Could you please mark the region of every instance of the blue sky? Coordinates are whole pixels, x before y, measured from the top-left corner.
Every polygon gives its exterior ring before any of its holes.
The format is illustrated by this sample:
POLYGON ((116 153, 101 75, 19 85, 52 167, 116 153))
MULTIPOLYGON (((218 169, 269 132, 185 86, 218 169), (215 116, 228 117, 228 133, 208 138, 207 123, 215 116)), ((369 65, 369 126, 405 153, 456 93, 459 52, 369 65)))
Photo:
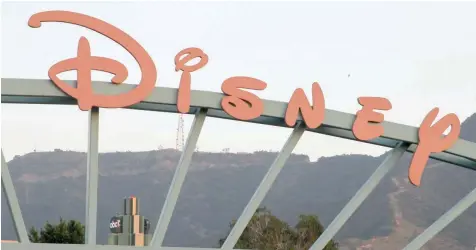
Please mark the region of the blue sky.
MULTIPOLYGON (((393 109, 384 113, 386 120, 416 126, 433 107, 441 107, 440 116, 453 111, 463 120, 476 111, 476 29, 476 2, 400 2, 206 2, 78 3, 17 3, 9 2, 2 5, 2 77, 46 79, 49 67, 58 61, 75 56, 80 35, 88 38, 93 55, 113 58, 125 64, 130 71, 126 83, 137 84, 140 72, 133 58, 122 47, 94 32, 74 25, 58 23, 48 23, 35 30, 26 24, 32 14, 47 10, 69 10, 94 16, 115 25, 135 38, 150 54, 158 69, 158 86, 178 88, 180 73, 174 72, 174 56, 186 47, 200 47, 209 57, 209 62, 204 68, 192 74, 192 89, 219 92, 224 78, 241 75, 255 77, 268 83, 267 89, 257 93, 261 98, 283 101, 288 101, 293 91, 300 86, 310 96, 312 82, 319 81, 326 99, 326 108, 353 113, 360 108, 356 100, 360 96, 382 96, 392 101, 393 109)), ((2 104, 2 147, 7 159, 36 150, 43 151, 57 148, 87 151, 87 114, 74 106, 69 107, 2 104)), ((151 150, 160 146, 174 148, 178 115, 126 110, 101 110, 100 131, 100 152, 151 150)), ((225 147, 235 151, 279 150, 292 130, 209 118, 206 122, 198 143, 200 151, 219 151, 225 147)), ((306 133, 294 152, 309 154, 312 158, 347 153, 380 154, 387 149, 317 134, 306 133)), ((109 74, 94 72, 93 80, 110 80, 109 74)), ((190 128, 193 117, 186 116, 185 121, 185 133, 190 128)), ((75 73, 62 73, 62 79, 75 79, 75 73)))

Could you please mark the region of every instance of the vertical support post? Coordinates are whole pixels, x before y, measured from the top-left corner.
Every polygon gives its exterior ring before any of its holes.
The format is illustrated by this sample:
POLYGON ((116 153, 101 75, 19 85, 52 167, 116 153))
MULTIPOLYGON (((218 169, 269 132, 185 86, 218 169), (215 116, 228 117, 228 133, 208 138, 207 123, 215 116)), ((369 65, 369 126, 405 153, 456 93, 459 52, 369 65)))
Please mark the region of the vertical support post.
POLYGON ((191 162, 192 157, 202 128, 206 117, 207 109, 200 109, 196 114, 191 128, 184 148, 179 161, 164 204, 155 230, 150 245, 153 248, 160 248, 162 244, 175 207, 183 184, 191 162))
POLYGON ((86 186, 86 208, 85 231, 85 243, 89 245, 96 245, 97 216, 98 188, 99 169, 98 166, 98 153, 99 131, 99 107, 93 107, 89 113, 89 127, 88 131, 89 135, 88 142, 87 163, 86 186))
POLYGON ((300 122, 294 129, 280 152, 276 158, 247 205, 226 239, 221 248, 222 249, 233 249, 255 212, 265 197, 277 177, 302 136, 305 130, 305 126, 300 122))
POLYGON ((7 203, 9 207, 14 225, 17 238, 21 243, 30 243, 20 207, 11 176, 2 150, 1 153, 1 158, 2 162, 1 169, 1 180, 2 188, 4 191, 7 199, 7 203))
POLYGON ((311 247, 310 250, 322 250, 358 208, 362 203, 370 194, 380 182, 383 178, 397 163, 409 146, 409 144, 401 142, 390 152, 386 158, 370 177, 351 199, 334 219, 326 230, 325 230, 311 247))
POLYGON ((454 206, 444 214, 430 226, 422 233, 409 243, 403 250, 417 250, 421 248, 430 240, 435 236, 471 206, 476 203, 476 188, 467 195, 462 199, 454 206))

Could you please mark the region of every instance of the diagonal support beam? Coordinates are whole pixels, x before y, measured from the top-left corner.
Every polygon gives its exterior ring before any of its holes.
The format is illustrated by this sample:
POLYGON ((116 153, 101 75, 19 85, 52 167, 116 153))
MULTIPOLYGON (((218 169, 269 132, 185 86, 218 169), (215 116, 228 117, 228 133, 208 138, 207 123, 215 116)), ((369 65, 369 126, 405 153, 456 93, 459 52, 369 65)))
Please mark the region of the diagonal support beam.
POLYGON ((250 201, 247 205, 223 244, 221 249, 233 249, 258 207, 265 197, 280 172, 302 136, 305 130, 305 126, 300 123, 294 129, 285 144, 268 171, 253 195, 250 201))
POLYGON ((200 109, 196 114, 180 159, 170 186, 168 193, 159 218, 151 243, 152 248, 157 249, 161 247, 176 204, 189 167, 191 162, 192 157, 202 128, 206 117, 207 111, 206 109, 200 109))
POLYGON ((462 199, 454 206, 444 214, 436 221, 423 232, 407 245, 403 250, 417 250, 421 248, 430 240, 435 236, 471 206, 476 203, 476 188, 472 191, 462 199))
POLYGON ((322 250, 335 235, 370 194, 380 182, 383 178, 397 163, 409 146, 409 144, 401 142, 393 149, 390 152, 386 158, 370 177, 345 206, 332 222, 326 230, 325 230, 311 247, 310 250, 322 250))
POLYGON ((93 107, 89 113, 89 131, 87 159, 86 190, 86 207, 85 242, 89 245, 96 245, 97 216, 98 198, 98 180, 99 176, 98 157, 99 128, 99 108, 93 107))
POLYGON ((2 162, 1 169, 1 180, 2 188, 4 191, 7 199, 7 203, 9 207, 15 227, 15 231, 17 235, 17 239, 22 243, 30 243, 28 235, 18 200, 13 183, 6 161, 4 157, 3 150, 1 152, 1 158, 2 162))

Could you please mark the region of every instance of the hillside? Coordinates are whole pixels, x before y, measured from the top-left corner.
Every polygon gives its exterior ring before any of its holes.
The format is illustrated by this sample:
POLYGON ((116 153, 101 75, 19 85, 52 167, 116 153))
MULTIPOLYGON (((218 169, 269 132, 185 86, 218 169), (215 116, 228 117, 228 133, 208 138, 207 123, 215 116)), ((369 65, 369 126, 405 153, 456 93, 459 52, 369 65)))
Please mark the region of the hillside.
MULTIPOLYGON (((414 187, 407 182, 407 172, 411 155, 405 155, 393 172, 388 175, 338 234, 337 238, 344 249, 364 249, 372 245, 375 249, 400 249, 427 226, 476 186, 476 172, 430 160, 420 188, 414 187)), ((277 153, 269 152, 241 153, 216 153, 196 152, 165 241, 167 246, 186 246, 215 247, 218 241, 227 231, 228 223, 239 215, 272 162, 277 153)), ((306 155, 292 155, 265 200, 264 205, 280 218, 294 224, 299 214, 306 213, 317 214, 324 225, 328 225, 349 199, 371 174, 385 156, 375 157, 360 155, 344 155, 320 158, 314 163, 306 155)), ((27 226, 41 226, 46 220, 57 221, 59 216, 84 221, 86 153, 56 150, 52 152, 35 152, 15 157, 9 164, 27 226)), ((166 195, 180 152, 170 149, 156 151, 104 153, 100 155, 99 219, 98 243, 106 243, 109 218, 118 212, 123 196, 134 195, 141 199, 141 213, 150 219, 154 228, 166 195)), ((428 249, 473 249, 476 244, 476 206, 473 206, 428 244, 428 249)), ((461 138, 476 142, 476 114, 463 122, 461 138)), ((2 209, 2 239, 15 239, 8 209, 2 209)), ((2 207, 7 204, 2 193, 2 207)))

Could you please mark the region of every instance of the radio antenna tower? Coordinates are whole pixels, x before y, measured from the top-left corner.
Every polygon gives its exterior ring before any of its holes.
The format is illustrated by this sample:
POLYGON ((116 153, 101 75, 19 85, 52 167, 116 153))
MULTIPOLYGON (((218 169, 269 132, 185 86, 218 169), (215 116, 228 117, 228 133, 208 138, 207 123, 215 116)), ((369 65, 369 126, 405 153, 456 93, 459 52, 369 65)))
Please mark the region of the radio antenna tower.
POLYGON ((176 150, 182 151, 184 146, 184 123, 183 114, 179 114, 178 124, 177 128, 176 143, 176 150))

